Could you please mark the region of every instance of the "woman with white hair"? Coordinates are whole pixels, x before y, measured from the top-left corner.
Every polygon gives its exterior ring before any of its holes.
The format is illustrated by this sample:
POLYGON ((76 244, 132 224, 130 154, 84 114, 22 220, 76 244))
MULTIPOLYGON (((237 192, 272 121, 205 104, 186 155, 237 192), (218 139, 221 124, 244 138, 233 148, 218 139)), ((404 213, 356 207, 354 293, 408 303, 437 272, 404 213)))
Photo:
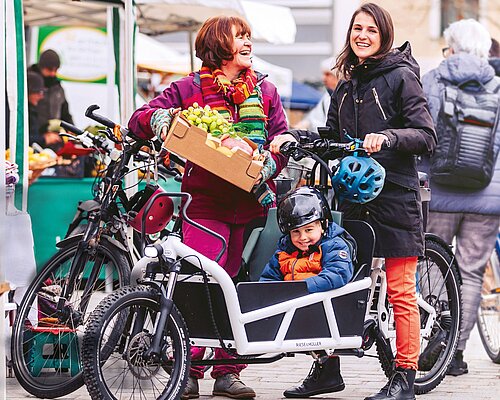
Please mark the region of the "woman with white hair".
MULTIPOLYGON (((477 312, 481 296, 482 281, 486 264, 493 249, 500 222, 500 157, 497 157, 493 178, 486 188, 479 190, 436 184, 431 177, 432 198, 430 204, 428 231, 437 234, 450 244, 456 238, 456 259, 460 269, 463 282, 462 289, 463 318, 456 355, 449 368, 448 374, 458 376, 468 372, 468 365, 463 360, 463 352, 472 329, 477 319, 477 312)), ((494 69, 489 65, 488 60, 491 38, 486 28, 474 19, 465 19, 453 23, 443 32, 447 45, 443 50, 444 59, 437 68, 426 74, 422 80, 424 90, 439 139, 441 132, 437 122, 441 117, 439 112, 446 87, 472 82, 479 87, 479 83, 492 92, 500 94, 500 78, 495 77, 494 69)), ((495 143, 496 155, 500 146, 500 129, 497 124, 495 143)), ((423 169, 427 169, 427 160, 424 160, 423 169)))

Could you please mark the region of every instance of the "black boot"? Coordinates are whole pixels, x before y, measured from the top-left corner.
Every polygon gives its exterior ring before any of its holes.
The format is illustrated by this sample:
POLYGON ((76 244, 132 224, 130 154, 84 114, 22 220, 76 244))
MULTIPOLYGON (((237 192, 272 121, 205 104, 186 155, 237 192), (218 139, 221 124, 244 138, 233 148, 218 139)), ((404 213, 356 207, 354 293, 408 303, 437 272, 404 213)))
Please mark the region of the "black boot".
POLYGON ((467 363, 463 360, 463 350, 457 350, 454 357, 448 366, 447 375, 458 376, 469 373, 468 372, 468 367, 467 363))
POLYGON ((415 370, 399 368, 398 366, 386 385, 376 394, 365 398, 365 400, 415 400, 414 387, 414 383, 416 372, 415 370))
POLYGON ((331 357, 322 362, 319 359, 315 361, 308 375, 300 386, 288 389, 282 394, 287 398, 306 398, 310 396, 344 390, 345 386, 340 371, 340 361, 339 357, 331 357))

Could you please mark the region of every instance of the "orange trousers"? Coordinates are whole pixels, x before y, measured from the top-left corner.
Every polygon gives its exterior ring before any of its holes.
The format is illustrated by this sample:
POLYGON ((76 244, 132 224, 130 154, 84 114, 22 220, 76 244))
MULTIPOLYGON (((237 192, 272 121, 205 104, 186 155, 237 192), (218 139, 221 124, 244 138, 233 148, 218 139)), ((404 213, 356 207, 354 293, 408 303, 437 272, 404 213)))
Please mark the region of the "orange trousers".
POLYGON ((396 344, 397 352, 395 361, 396 367, 417 370, 418 361, 420 346, 420 319, 416 296, 416 277, 417 257, 408 257, 404 258, 385 258, 388 298, 393 307, 396 329, 396 344))

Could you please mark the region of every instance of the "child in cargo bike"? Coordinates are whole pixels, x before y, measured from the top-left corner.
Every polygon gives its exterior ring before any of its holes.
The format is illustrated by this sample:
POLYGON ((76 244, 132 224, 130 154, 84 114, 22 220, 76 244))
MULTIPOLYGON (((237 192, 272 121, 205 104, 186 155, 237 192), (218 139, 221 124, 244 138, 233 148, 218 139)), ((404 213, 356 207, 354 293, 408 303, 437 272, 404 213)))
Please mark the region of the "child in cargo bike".
MULTIPOLYGON (((326 291, 344 286, 349 282, 353 274, 353 262, 355 251, 355 243, 353 238, 341 227, 332 221, 332 217, 327 202, 321 193, 316 189, 304 186, 297 189, 282 200, 278 206, 278 225, 284 234, 278 244, 278 249, 265 267, 260 278, 261 281, 290 280, 305 280, 309 293, 326 291)), ((340 370, 340 361, 338 356, 327 357, 326 352, 322 351, 314 354, 320 361, 321 369, 327 370, 340 370)), ((345 387, 340 374, 333 374, 339 379, 329 379, 324 382, 324 390, 314 394, 341 390, 345 387)))

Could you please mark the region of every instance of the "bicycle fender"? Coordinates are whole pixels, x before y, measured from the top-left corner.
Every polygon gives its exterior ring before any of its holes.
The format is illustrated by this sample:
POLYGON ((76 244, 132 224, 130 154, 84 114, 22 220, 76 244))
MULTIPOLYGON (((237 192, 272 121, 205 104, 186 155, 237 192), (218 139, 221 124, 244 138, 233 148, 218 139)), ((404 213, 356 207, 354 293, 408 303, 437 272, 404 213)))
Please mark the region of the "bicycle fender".
MULTIPOLYGON (((64 239, 56 243, 56 247, 60 249, 67 247, 70 245, 80 241, 83 239, 83 232, 82 234, 78 234, 64 239)), ((104 236, 101 236, 101 240, 105 240, 106 241, 111 245, 128 254, 129 254, 129 252, 127 248, 121 243, 115 239, 106 235, 102 235, 104 236)))
POLYGON ((60 241, 56 243, 56 247, 60 249, 67 247, 75 242, 79 242, 83 237, 83 233, 79 234, 77 234, 63 239, 60 241))
POLYGON ((94 200, 86 200, 88 201, 84 201, 78 205, 78 210, 81 211, 88 212, 100 210, 99 209, 101 205, 96 201, 94 200))
POLYGON ((425 239, 429 239, 433 240, 443 246, 443 247, 450 256, 453 261, 454 266, 455 265, 458 276, 459 284, 462 285, 463 281, 462 282, 461 272, 459 267, 457 263, 455 255, 451 249, 451 246, 446 243, 442 238, 435 234, 426 232, 425 235, 425 239))

